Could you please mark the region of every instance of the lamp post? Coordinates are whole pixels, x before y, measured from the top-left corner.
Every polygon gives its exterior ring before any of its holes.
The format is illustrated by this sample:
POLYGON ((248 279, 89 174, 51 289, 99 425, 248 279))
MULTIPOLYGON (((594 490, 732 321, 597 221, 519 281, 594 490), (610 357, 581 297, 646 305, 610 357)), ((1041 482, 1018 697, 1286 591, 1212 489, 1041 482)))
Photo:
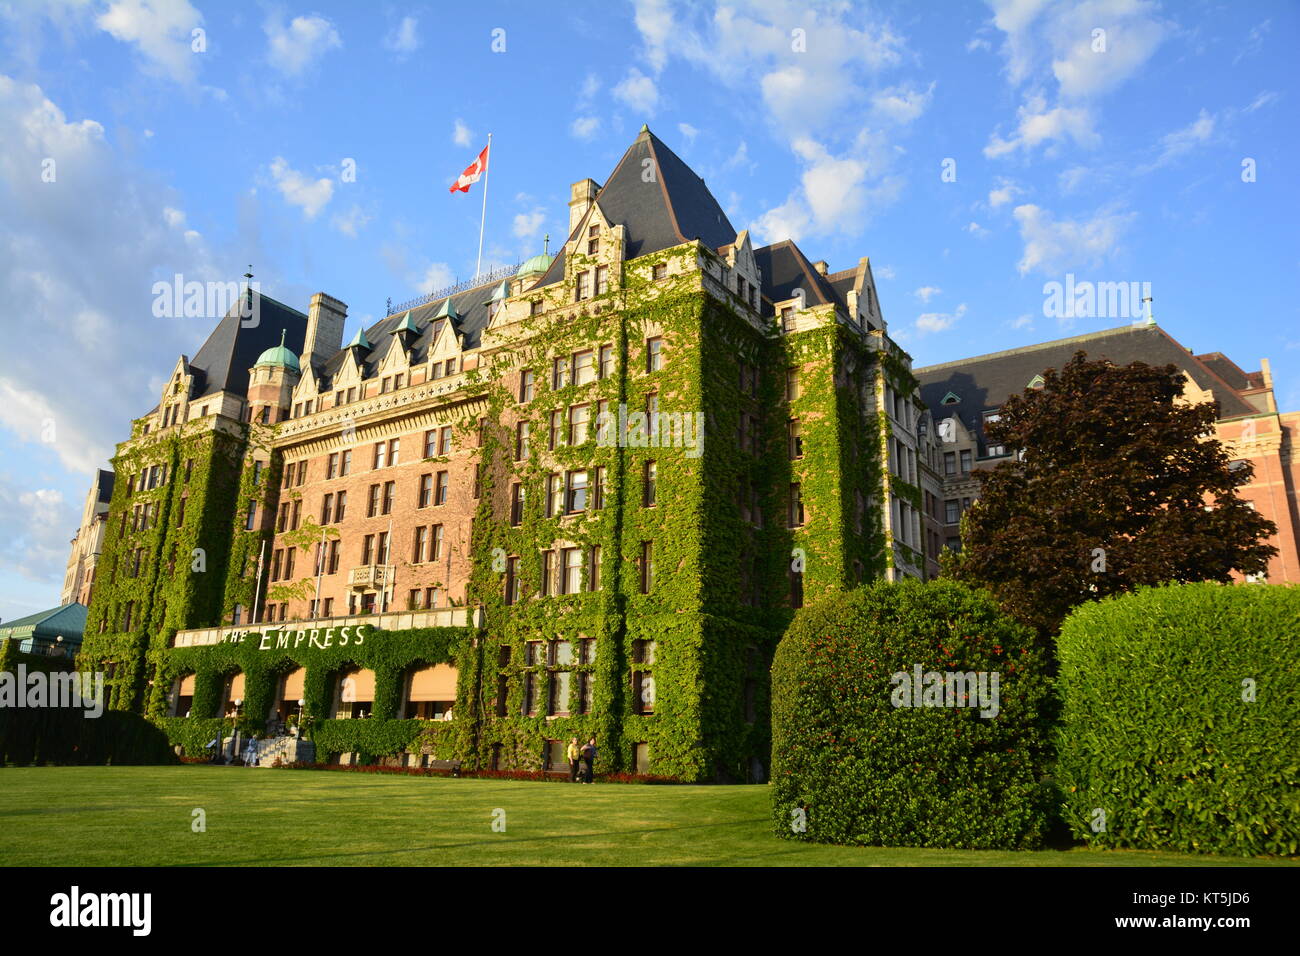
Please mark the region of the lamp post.
POLYGON ((243 702, 242 698, 234 700, 235 708, 232 723, 232 750, 230 762, 232 764, 239 758, 239 736, 238 723, 240 708, 243 702))

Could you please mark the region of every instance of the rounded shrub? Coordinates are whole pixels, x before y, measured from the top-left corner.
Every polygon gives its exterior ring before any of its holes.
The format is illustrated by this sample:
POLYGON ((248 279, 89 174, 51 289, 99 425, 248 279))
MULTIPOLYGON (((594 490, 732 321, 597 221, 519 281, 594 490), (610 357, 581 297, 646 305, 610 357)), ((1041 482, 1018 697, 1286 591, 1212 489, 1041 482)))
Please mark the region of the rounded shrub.
POLYGON ((1051 788, 1043 779, 1052 715, 1043 649, 1034 645, 1031 632, 1002 613, 987 593, 954 581, 878 583, 829 597, 797 613, 778 648, 773 667, 773 820, 779 836, 815 842, 873 845, 968 848, 1032 848, 1042 844, 1051 819, 1051 788))
POLYGON ((1150 588, 1079 607, 1064 622, 1059 639, 1061 714, 1057 776, 1065 799, 1065 816, 1074 833, 1094 845, 1249 855, 1296 855, 1300 842, 1300 591, 1290 586, 1193 583, 1150 588))

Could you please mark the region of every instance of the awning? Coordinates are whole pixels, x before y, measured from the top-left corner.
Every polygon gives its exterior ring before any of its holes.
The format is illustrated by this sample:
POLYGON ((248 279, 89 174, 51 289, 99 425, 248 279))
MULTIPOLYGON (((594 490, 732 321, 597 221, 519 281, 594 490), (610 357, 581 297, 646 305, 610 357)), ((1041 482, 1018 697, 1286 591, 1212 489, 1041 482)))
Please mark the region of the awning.
POLYGON ((458 669, 446 663, 414 671, 411 678, 408 702, 432 701, 455 701, 458 676, 458 669))

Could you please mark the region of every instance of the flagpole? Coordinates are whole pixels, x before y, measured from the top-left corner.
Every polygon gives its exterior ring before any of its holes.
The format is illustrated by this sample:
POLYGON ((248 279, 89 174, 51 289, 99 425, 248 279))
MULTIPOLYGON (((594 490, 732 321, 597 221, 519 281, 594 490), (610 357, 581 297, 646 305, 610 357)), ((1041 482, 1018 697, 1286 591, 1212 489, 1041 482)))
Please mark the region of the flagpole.
POLYGON ((484 181, 482 209, 480 231, 480 240, 478 250, 478 258, 476 264, 475 278, 481 273, 481 262, 483 243, 485 219, 487 190, 491 164, 490 149, 493 134, 489 133, 487 147, 488 167, 484 172, 484 181))

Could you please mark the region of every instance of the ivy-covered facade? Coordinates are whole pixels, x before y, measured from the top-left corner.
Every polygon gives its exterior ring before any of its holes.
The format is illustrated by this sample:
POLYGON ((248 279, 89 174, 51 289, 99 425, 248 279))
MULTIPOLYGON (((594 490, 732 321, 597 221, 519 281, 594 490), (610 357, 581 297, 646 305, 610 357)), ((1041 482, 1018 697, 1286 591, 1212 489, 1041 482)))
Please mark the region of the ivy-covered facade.
POLYGON ((264 299, 260 333, 231 348, 225 390, 211 400, 212 359, 180 360, 161 402, 117 449, 113 504, 80 666, 108 669, 113 706, 149 714, 192 754, 235 715, 248 732, 308 719, 319 756, 459 761, 479 768, 559 770, 568 740, 597 738, 600 768, 694 780, 765 780, 770 750, 768 675, 774 650, 794 607, 874 577, 926 574, 918 457, 925 458, 924 420, 909 359, 887 336, 867 259, 837 274, 787 242, 759 248, 734 230, 700 178, 645 128, 602 187, 587 179, 572 186, 569 237, 555 255, 538 255, 507 276, 417 302, 342 341, 346 305, 319 293, 305 315, 264 299))

